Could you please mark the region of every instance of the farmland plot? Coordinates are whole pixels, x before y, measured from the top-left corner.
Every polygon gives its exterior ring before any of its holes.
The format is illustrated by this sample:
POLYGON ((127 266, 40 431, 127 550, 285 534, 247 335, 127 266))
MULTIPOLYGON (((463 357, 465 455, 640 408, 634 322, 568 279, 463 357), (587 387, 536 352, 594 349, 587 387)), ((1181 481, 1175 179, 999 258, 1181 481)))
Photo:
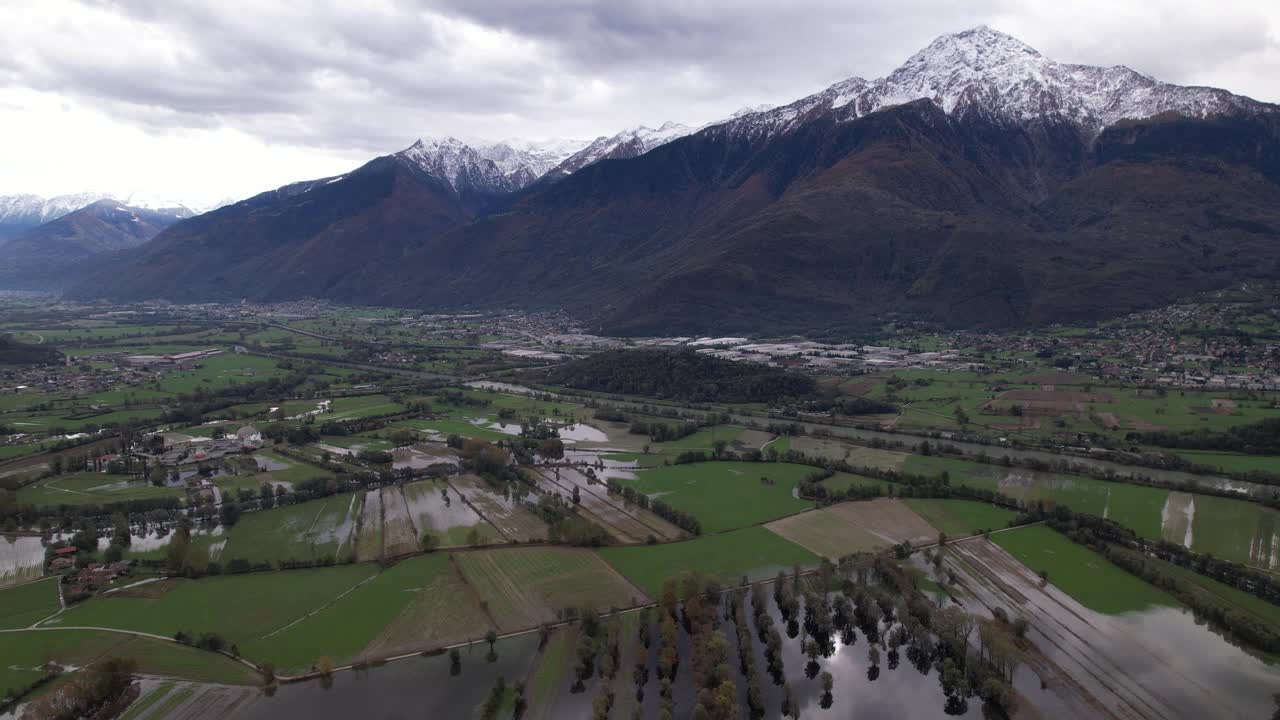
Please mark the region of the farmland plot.
POLYGON ((655 529, 644 524, 609 500, 605 486, 591 483, 581 472, 568 468, 559 468, 558 475, 555 469, 539 468, 534 471, 540 476, 540 486, 545 490, 559 494, 566 499, 571 498, 574 486, 579 489, 580 499, 579 512, 593 520, 622 542, 641 542, 650 534, 656 534, 655 529))
POLYGON ((363 509, 359 526, 359 534, 357 544, 357 560, 361 562, 375 560, 381 557, 383 532, 383 515, 382 498, 380 490, 370 490, 365 493, 363 509))
POLYGON ((413 595, 401 612, 380 631, 364 650, 363 654, 370 657, 382 657, 481 638, 491 625, 488 618, 474 597, 474 592, 465 582, 453 558, 449 558, 440 571, 423 579, 420 587, 410 589, 413 595))
POLYGON ((468 545, 473 538, 480 543, 495 542, 501 537, 498 531, 483 518, 456 492, 445 483, 432 481, 420 481, 404 485, 403 492, 409 514, 420 538, 430 531, 441 547, 452 547, 468 545))
POLYGON ((937 541, 938 531, 898 499, 878 498, 868 501, 839 503, 828 508, 835 515, 891 545, 908 541, 914 545, 928 544, 937 541))
POLYGON ((877 550, 893 544, 880 537, 855 525, 828 508, 797 514, 769 523, 765 527, 782 537, 820 556, 835 560, 856 552, 877 550))
POLYGON ((527 628, 558 619, 562 610, 587 606, 604 609, 614 606, 624 607, 645 599, 644 594, 588 549, 540 548, 497 549, 457 554, 456 558, 466 578, 504 632, 527 628))
POLYGON ((358 494, 345 494, 252 513, 245 513, 236 524, 224 532, 226 538, 215 541, 224 543, 218 553, 218 560, 244 559, 253 562, 276 562, 289 559, 304 560, 330 555, 342 559, 351 553, 350 537, 355 523, 350 521, 353 505, 358 512, 358 494))
POLYGON ((833 440, 816 438, 808 436, 791 437, 791 448, 809 455, 816 456, 831 460, 843 460, 855 468, 868 467, 889 470, 901 470, 908 457, 907 453, 871 448, 833 440))
POLYGON ((516 500, 507 498, 493 491, 473 475, 462 475, 450 481, 454 488, 465 496, 468 502, 473 506, 508 539, 523 541, 546 538, 547 526, 542 520, 516 500))
POLYGON ((383 509, 383 557, 394 557, 419 550, 418 539, 419 535, 411 518, 405 498, 399 485, 381 488, 381 501, 383 509))

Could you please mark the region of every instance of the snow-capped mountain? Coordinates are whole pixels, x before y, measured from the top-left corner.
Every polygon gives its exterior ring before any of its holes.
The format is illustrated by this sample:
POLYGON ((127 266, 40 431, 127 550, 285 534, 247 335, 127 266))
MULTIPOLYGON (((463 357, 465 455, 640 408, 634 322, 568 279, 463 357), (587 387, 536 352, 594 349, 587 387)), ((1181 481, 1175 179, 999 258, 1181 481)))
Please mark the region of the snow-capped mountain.
POLYGON ((42 224, 55 220, 71 212, 76 211, 108 196, 100 193, 80 193, 47 198, 32 194, 23 194, 0 196, 0 245, 42 224))
POLYGON ((177 221, 174 213, 126 205, 117 200, 106 198, 91 203, 33 228, 0 247, 0 288, 11 289, 46 290, 59 288, 74 281, 82 274, 96 268, 95 261, 140 245, 177 221))
POLYGON ((1103 129, 1125 119, 1142 119, 1170 112, 1194 118, 1264 107, 1261 103, 1215 88, 1178 86, 1162 82, 1123 66, 1102 67, 1056 62, 1015 38, 982 25, 967 31, 941 36, 886 77, 871 81, 856 77, 839 82, 822 91, 775 109, 745 115, 723 122, 736 133, 767 134, 787 129, 815 110, 835 112, 841 120, 855 119, 881 109, 928 98, 949 114, 978 113, 1011 122, 1064 121, 1076 126, 1086 138, 1096 137, 1103 129))
POLYGON ((669 121, 664 123, 657 130, 642 125, 627 129, 611 137, 601 136, 575 153, 567 157, 548 173, 550 177, 562 177, 603 159, 622 159, 635 157, 678 138, 686 136, 698 130, 679 123, 669 121))
POLYGON ((50 221, 98 201, 110 197, 104 193, 79 193, 46 198, 31 194, 0 196, 0 222, 11 222, 19 220, 30 220, 38 224, 50 221))
POLYGON ((117 200, 130 207, 151 210, 182 219, 203 213, 214 208, 190 203, 164 195, 142 191, 134 191, 129 193, 109 197, 117 200))
POLYGON ((555 140, 543 143, 528 141, 511 140, 494 143, 482 142, 469 143, 453 137, 439 139, 421 139, 395 156, 446 182, 458 193, 473 192, 491 194, 512 192, 527 186, 587 143, 581 141, 555 140))

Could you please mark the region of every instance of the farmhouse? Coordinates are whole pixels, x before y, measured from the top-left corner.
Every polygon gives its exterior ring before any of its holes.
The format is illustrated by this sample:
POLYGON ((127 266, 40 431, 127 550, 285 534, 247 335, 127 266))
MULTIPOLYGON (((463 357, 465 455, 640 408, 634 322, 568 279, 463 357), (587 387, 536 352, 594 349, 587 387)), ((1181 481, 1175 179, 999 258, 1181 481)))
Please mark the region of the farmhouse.
POLYGON ((262 435, 256 428, 251 425, 247 425, 238 429, 235 434, 237 440, 244 444, 255 444, 260 443, 262 439, 262 435))

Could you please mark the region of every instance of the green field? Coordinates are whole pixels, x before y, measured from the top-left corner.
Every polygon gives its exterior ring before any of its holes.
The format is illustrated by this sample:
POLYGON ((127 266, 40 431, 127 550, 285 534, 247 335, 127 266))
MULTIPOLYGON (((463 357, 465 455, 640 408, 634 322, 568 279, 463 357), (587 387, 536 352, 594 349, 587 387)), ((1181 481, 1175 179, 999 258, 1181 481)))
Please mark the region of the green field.
POLYGON ((771 448, 781 455, 783 455, 790 450, 792 445, 790 436, 783 435, 776 438, 772 441, 766 444, 764 449, 766 450, 771 448))
POLYGON ((447 436, 453 434, 468 438, 478 438, 493 441, 501 440, 512 436, 493 429, 474 424, 466 420, 448 419, 429 420, 425 419, 414 419, 394 422, 393 427, 402 427, 423 430, 433 430, 447 436))
MULTIPOLYGON (((242 652, 260 662, 270 661, 280 668, 296 670, 308 667, 322 656, 329 656, 337 666, 353 660, 405 609, 415 593, 422 592, 438 574, 446 570, 449 558, 444 554, 431 554, 406 560, 380 573, 372 580, 315 614, 279 632, 242 645, 242 652)), ((454 598, 454 602, 466 602, 465 598, 454 598)))
POLYGON ((652 497, 659 497, 674 508, 690 513, 700 521, 704 533, 715 533, 762 523, 812 507, 812 503, 793 497, 792 492, 801 479, 815 471, 809 466, 777 463, 708 462, 667 466, 637 472, 638 479, 621 481, 652 497), (761 478, 768 478, 772 484, 762 483, 761 478))
POLYGON ((0 417, 0 422, 18 427, 25 432, 42 433, 56 428, 66 431, 78 431, 86 429, 118 425, 130 420, 147 419, 154 419, 162 416, 163 410, 157 409, 134 409, 117 411, 75 419, 70 419, 63 416, 77 414, 69 409, 38 414, 6 414, 0 417))
POLYGON ((932 525, 952 538, 962 537, 979 533, 986 530, 994 530, 1006 527, 1016 515, 1013 511, 977 501, 950 499, 932 499, 906 498, 902 501, 932 525))
POLYGON ((235 525, 224 531, 225 545, 216 559, 224 564, 231 559, 243 559, 254 563, 263 562, 278 563, 283 560, 311 560, 331 555, 340 560, 355 552, 355 520, 361 507, 360 500, 361 493, 346 493, 301 503, 250 513, 244 513, 235 525))
POLYGON ((890 485, 884 481, 844 472, 838 472, 830 477, 823 480, 821 484, 830 491, 842 493, 853 487, 873 487, 884 488, 890 485))
MULTIPOLYGON (((1182 587, 1212 599, 1215 603, 1228 608, 1235 612, 1251 616, 1260 622, 1273 626, 1280 626, 1280 606, 1274 605, 1254 595, 1224 584, 1188 569, 1151 556, 1141 556, 1142 561, 1159 569, 1161 573, 1176 580, 1182 587)), ((1132 557, 1138 555, 1133 550, 1112 546, 1111 553, 1122 553, 1132 557)))
POLYGON ((250 457, 240 458, 241 466, 246 469, 257 468, 253 457, 261 457, 271 462, 288 466, 280 470, 264 471, 252 471, 239 475, 212 477, 213 482, 225 491, 237 491, 242 488, 258 492, 262 483, 267 482, 278 483, 283 482, 293 484, 313 478, 325 478, 334 476, 332 472, 295 459, 282 456, 269 450, 259 450, 250 457))
POLYGON ((697 572, 726 584, 736 584, 744 574, 756 580, 770 577, 779 569, 790 569, 794 564, 811 565, 818 563, 817 556, 762 527, 749 527, 741 530, 674 543, 660 545, 605 548, 598 551, 615 568, 652 597, 657 597, 665 580, 685 572, 697 572))
POLYGON ((286 372, 278 368, 276 361, 270 358, 226 352, 200 361, 201 367, 167 374, 160 383, 160 387, 163 391, 176 394, 189 394, 202 387, 210 391, 245 382, 261 382, 272 377, 282 377, 286 372))
POLYGON ((331 401, 331 412, 322 414, 317 417, 324 420, 343 420, 385 415, 404 412, 405 408, 384 395, 364 396, 336 398, 331 401))
POLYGON ((0 693, 29 685, 40 677, 39 667, 50 660, 71 667, 82 667, 97 660, 112 657, 128 657, 138 662, 138 673, 182 678, 204 682, 247 685, 257 683, 258 677, 249 668, 223 656, 163 641, 103 631, 58 630, 0 633, 0 693))
POLYGON ((991 540, 1036 572, 1046 571, 1050 582, 1088 608, 1108 615, 1143 610, 1152 606, 1180 606, 1174 598, 1114 565, 1103 557, 1045 526, 1034 526, 991 535, 991 540))
POLYGON ((458 565, 481 601, 504 631, 526 628, 557 619, 562 610, 589 607, 600 609, 631 606, 644 600, 635 589, 590 551, 577 548, 511 548, 457 554, 458 565))
MULTIPOLYGON (((727 425, 716 425, 709 427, 701 428, 691 435, 673 441, 653 443, 651 448, 657 450, 679 452, 687 450, 702 450, 707 451, 712 450, 716 441, 723 441, 728 444, 732 444, 746 429, 742 427, 727 425)), ((655 421, 674 423, 678 421, 656 417, 655 421)))
POLYGON ((157 487, 126 475, 114 475, 92 472, 82 472, 51 477, 20 489, 17 494, 19 502, 29 503, 38 507, 54 507, 62 505, 93 505, 159 498, 185 498, 187 492, 182 488, 157 487))
POLYGON ((132 591, 96 597, 70 609, 53 621, 52 625, 115 628, 133 630, 170 637, 181 630, 195 635, 205 632, 218 632, 231 643, 246 647, 252 642, 322 607, 339 595, 377 572, 376 565, 341 565, 332 568, 211 577, 198 580, 170 580, 141 586, 132 591))
POLYGON ((55 613, 59 608, 57 580, 52 578, 0 590, 0 629, 14 629, 27 627, 55 613))
POLYGON ((913 474, 934 475, 948 471, 952 485, 966 485, 1000 492, 1022 502, 1043 501, 1065 505, 1075 511, 1110 519, 1151 540, 1163 539, 1182 544, 1190 537, 1192 550, 1268 569, 1276 569, 1271 550, 1280 526, 1280 512, 1246 500, 1172 491, 1165 488, 1106 481, 1079 476, 1034 471, 933 456, 927 457, 913 455, 908 458, 905 469, 913 474), (1187 532, 1187 517, 1191 519, 1191 533, 1187 532))
POLYGON ((1177 455, 1191 462, 1216 468, 1224 472, 1238 472, 1265 471, 1275 473, 1280 473, 1280 457, 1272 456, 1231 453, 1222 453, 1203 451, 1178 451, 1177 455))

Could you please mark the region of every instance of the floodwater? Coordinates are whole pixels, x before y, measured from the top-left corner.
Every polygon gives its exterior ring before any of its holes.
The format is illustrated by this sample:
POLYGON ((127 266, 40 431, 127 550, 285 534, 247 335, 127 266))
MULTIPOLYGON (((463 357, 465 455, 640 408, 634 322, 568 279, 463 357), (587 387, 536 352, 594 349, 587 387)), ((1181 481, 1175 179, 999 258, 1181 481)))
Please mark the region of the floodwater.
POLYGON ((536 393, 530 388, 520 385, 501 382, 477 380, 465 383, 466 387, 523 395, 532 395, 536 393))
POLYGON ((40 537, 30 536, 0 536, 0 586, 4 586, 42 577, 45 549, 40 537))
POLYGON ((606 433, 592 426, 582 423, 566 426, 558 428, 559 437, 566 442, 607 442, 609 439, 606 433))
POLYGON ((951 565, 966 579, 964 586, 975 598, 967 602, 967 610, 1000 607, 1030 620, 1029 640, 1064 673, 1117 715, 1135 718, 1244 718, 1268 716, 1276 706, 1271 696, 1280 685, 1280 669, 1269 665, 1233 645, 1196 620, 1191 612, 1182 608, 1157 607, 1119 615, 1106 615, 1086 608, 1051 584, 1041 588, 1039 577, 988 540, 979 538, 951 544, 952 551, 966 560, 963 565, 951 565))
POLYGON ((323 443, 313 443, 314 447, 330 453, 332 455, 349 455, 354 456, 364 446, 354 446, 351 448, 344 448, 323 443))
POLYGON ((491 422, 486 419, 480 419, 475 418, 468 420, 474 425, 497 431, 506 435, 519 436, 522 430, 522 426, 518 424, 494 422, 491 422))
POLYGON ((348 501, 344 514, 334 522, 328 522, 323 526, 316 526, 310 531, 312 543, 317 547, 337 543, 333 555, 341 559, 347 557, 343 553, 349 542, 354 542, 352 535, 355 530, 358 518, 363 506, 359 502, 362 496, 360 493, 353 493, 348 501))
MULTIPOLYGON (((498 659, 493 665, 483 661, 483 644, 462 650, 462 672, 450 677, 448 656, 414 657, 361 671, 335 673, 330 689, 315 681, 280 686, 273 697, 260 697, 231 716, 237 720, 368 717, 373 718, 478 718, 478 710, 499 675, 510 685, 529 678, 539 662, 536 633, 497 642, 498 659)), ((894 626, 882 624, 875 671, 867 650, 871 646, 862 630, 855 630, 849 646, 833 636, 834 653, 818 660, 821 669, 833 674, 833 694, 824 699, 819 675, 806 673, 808 658, 801 653, 802 633, 790 638, 770 592, 767 596, 768 612, 782 636, 783 678, 791 688, 802 718, 892 720, 905 718, 982 717, 981 701, 975 698, 944 712, 947 701, 936 671, 928 663, 913 664, 903 646, 895 659, 882 642, 894 626)), ((628 633, 622 636, 622 664, 612 685, 618 704, 626 693, 628 705, 635 692, 631 670, 640 661, 649 668, 640 718, 654 720, 659 707, 659 682, 656 671, 659 642, 655 626, 652 645, 647 650, 628 633)), ((551 708, 530 708, 527 717, 586 718, 603 680, 597 675, 586 682, 585 690, 573 693, 574 672, 569 668, 552 693, 551 708)), ((1042 718, 1074 717, 1052 690, 1042 688, 1032 672, 1024 668, 1015 675, 1015 688, 1042 718)), ((779 720, 783 690, 769 675, 761 641, 750 618, 752 605, 748 597, 745 604, 766 719, 779 720)), ((694 704, 691 639, 678 624, 680 661, 673 685, 677 718, 690 717, 694 704)), ((745 718, 747 684, 740 671, 737 635, 733 623, 724 620, 719 630, 728 642, 730 667, 745 718)), ((630 717, 614 710, 613 717, 630 717)))
POLYGON ((415 657, 360 671, 339 672, 332 675, 332 686, 327 688, 318 680, 281 685, 271 697, 259 696, 230 716, 236 720, 345 720, 349 718, 459 718, 478 717, 478 710, 500 676, 510 688, 529 673, 537 650, 537 635, 533 634, 500 641, 496 646, 498 657, 494 663, 485 662, 486 647, 481 643, 461 650, 461 671, 457 676, 450 675, 450 661, 447 654, 430 657, 415 657))
POLYGON ((253 456, 259 471, 268 472, 285 470, 292 466, 288 464, 259 454, 253 456))
POLYGON ((406 484, 403 489, 409 512, 416 526, 423 532, 429 529, 436 532, 443 532, 455 527, 469 527, 482 523, 481 519, 470 506, 468 506, 456 492, 444 485, 428 481, 406 484), (447 503, 440 491, 447 490, 448 496, 447 503))
POLYGON ((407 447, 405 448, 398 448, 392 451, 393 461, 392 465, 393 469, 409 468, 414 469, 424 469, 432 465, 443 463, 458 466, 457 457, 436 455, 416 448, 407 447))

